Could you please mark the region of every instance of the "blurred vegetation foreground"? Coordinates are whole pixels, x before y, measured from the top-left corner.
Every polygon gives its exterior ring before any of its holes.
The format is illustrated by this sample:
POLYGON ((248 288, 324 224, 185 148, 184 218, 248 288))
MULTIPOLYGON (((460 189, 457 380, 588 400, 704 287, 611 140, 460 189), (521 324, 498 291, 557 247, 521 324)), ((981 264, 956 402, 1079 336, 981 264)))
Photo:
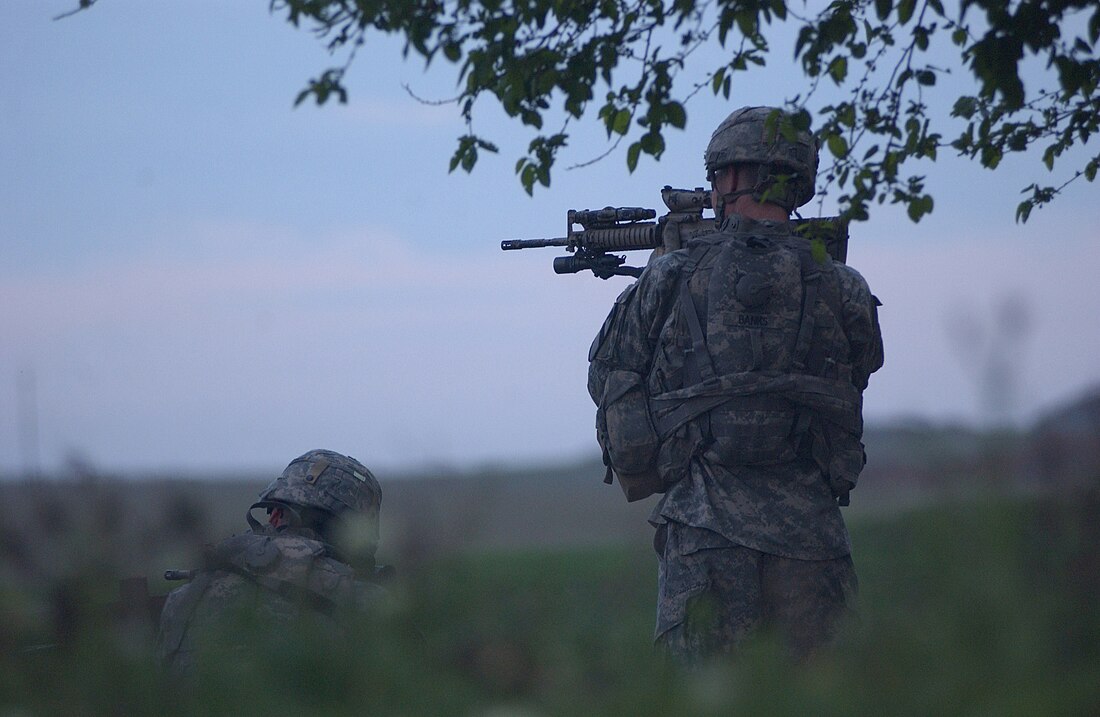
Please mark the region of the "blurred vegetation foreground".
POLYGON ((651 648, 656 580, 645 505, 627 505, 617 490, 600 485, 598 467, 588 463, 555 469, 493 472, 448 478, 383 480, 381 562, 397 565, 388 610, 351 627, 342 640, 318 639, 308 626, 277 637, 254 632, 255 650, 210 663, 184 683, 162 673, 153 659, 151 617, 120 599, 120 579, 139 577, 156 596, 174 587, 160 578, 166 568, 196 568, 201 545, 245 529, 243 513, 266 480, 218 481, 72 479, 0 483, 0 714, 260 714, 278 710, 311 714, 631 715, 700 714, 929 714, 1100 715, 1100 455, 1095 424, 1069 434, 1047 421, 1026 434, 969 435, 906 427, 868 440, 871 463, 848 516, 861 583, 861 621, 850 627, 839 645, 805 665, 789 665, 765 634, 735 660, 684 673, 669 667, 651 648))

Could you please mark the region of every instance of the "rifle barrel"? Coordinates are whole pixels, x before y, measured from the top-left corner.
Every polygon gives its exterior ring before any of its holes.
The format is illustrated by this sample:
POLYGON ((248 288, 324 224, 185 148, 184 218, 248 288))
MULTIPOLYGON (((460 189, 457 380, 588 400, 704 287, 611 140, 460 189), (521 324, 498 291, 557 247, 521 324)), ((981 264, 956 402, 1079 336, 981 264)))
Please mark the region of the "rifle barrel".
POLYGON ((501 250, 515 250, 529 248, 536 248, 564 246, 569 246, 569 239, 565 238, 553 238, 549 239, 523 239, 505 240, 501 242, 501 250))

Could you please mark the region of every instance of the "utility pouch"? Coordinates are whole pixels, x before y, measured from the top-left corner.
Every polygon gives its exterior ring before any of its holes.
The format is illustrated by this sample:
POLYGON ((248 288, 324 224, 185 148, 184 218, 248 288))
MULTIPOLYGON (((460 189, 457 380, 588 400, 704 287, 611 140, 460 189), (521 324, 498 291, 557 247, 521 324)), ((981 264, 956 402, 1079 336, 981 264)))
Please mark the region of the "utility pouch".
POLYGON ((859 475, 866 461, 866 455, 861 442, 854 438, 835 448, 830 458, 828 474, 830 486, 840 505, 845 506, 849 504, 849 493, 855 486, 859 475))
POLYGON ((657 472, 657 456, 660 444, 649 410, 647 393, 643 377, 635 372, 616 370, 608 375, 600 408, 605 423, 606 451, 612 469, 617 476, 628 501, 636 501, 661 491, 663 486, 657 472))

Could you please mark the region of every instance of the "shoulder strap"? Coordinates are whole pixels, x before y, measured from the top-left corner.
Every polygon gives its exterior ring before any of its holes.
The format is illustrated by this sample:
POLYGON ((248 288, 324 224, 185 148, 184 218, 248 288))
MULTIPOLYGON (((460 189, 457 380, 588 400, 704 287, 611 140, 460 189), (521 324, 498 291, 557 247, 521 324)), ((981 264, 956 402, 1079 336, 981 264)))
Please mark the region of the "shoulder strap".
POLYGON ((699 320, 696 305, 691 294, 690 281, 699 263, 710 250, 710 245, 705 245, 691 252, 681 271, 679 298, 680 310, 689 331, 692 343, 685 352, 684 361, 684 385, 692 385, 713 379, 715 375, 712 359, 706 345, 706 338, 699 320))
MULTIPOLYGON (((808 373, 806 363, 811 346, 816 320, 814 315, 820 287, 822 268, 809 251, 799 250, 799 254, 803 292, 803 298, 800 322, 791 364, 794 371, 800 374, 808 373)), ((791 433, 792 442, 803 452, 807 452, 807 447, 802 445, 807 439, 813 420, 813 411, 803 406, 798 412, 791 433)), ((816 454, 820 450, 820 446, 812 445, 812 452, 816 454)))
POLYGON ((800 322, 794 351, 792 357, 792 368, 799 373, 806 373, 806 359, 810 350, 816 321, 814 315, 818 297, 823 269, 809 251, 799 251, 803 289, 803 298, 800 322))

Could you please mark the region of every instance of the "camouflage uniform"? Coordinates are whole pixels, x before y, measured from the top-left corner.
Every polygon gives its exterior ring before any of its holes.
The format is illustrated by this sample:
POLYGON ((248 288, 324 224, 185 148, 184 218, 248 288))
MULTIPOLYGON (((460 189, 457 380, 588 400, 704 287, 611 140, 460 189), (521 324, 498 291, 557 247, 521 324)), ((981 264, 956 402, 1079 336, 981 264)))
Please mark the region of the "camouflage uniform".
POLYGON ((252 646, 240 643, 251 627, 260 640, 269 641, 289 636, 289 628, 307 618, 311 628, 331 629, 334 638, 345 618, 371 609, 385 594, 373 580, 373 557, 377 542, 377 520, 381 497, 380 487, 371 473, 355 460, 330 451, 312 451, 295 460, 263 493, 247 514, 253 531, 226 539, 208 551, 204 568, 187 584, 171 592, 162 611, 157 640, 159 657, 173 671, 188 672, 204 650, 221 648, 244 653, 252 646), (326 533, 301 523, 299 513, 322 510, 330 522, 352 516, 367 520, 367 541, 355 567, 327 541, 326 533), (276 529, 262 525, 251 515, 254 508, 277 508, 293 511, 294 518, 289 526, 276 529))
POLYGON ((618 371, 643 376, 651 419, 660 440, 655 466, 663 495, 651 516, 660 563, 656 639, 684 660, 729 650, 760 624, 781 628, 792 651, 799 655, 829 639, 857 589, 848 535, 840 510, 862 467, 862 390, 883 361, 875 298, 857 271, 840 263, 813 257, 809 241, 792 235, 789 222, 754 221, 733 214, 722 223, 718 233, 693 239, 683 248, 653 259, 637 282, 622 292, 590 352, 589 391, 602 412, 607 401, 608 377, 618 371))

